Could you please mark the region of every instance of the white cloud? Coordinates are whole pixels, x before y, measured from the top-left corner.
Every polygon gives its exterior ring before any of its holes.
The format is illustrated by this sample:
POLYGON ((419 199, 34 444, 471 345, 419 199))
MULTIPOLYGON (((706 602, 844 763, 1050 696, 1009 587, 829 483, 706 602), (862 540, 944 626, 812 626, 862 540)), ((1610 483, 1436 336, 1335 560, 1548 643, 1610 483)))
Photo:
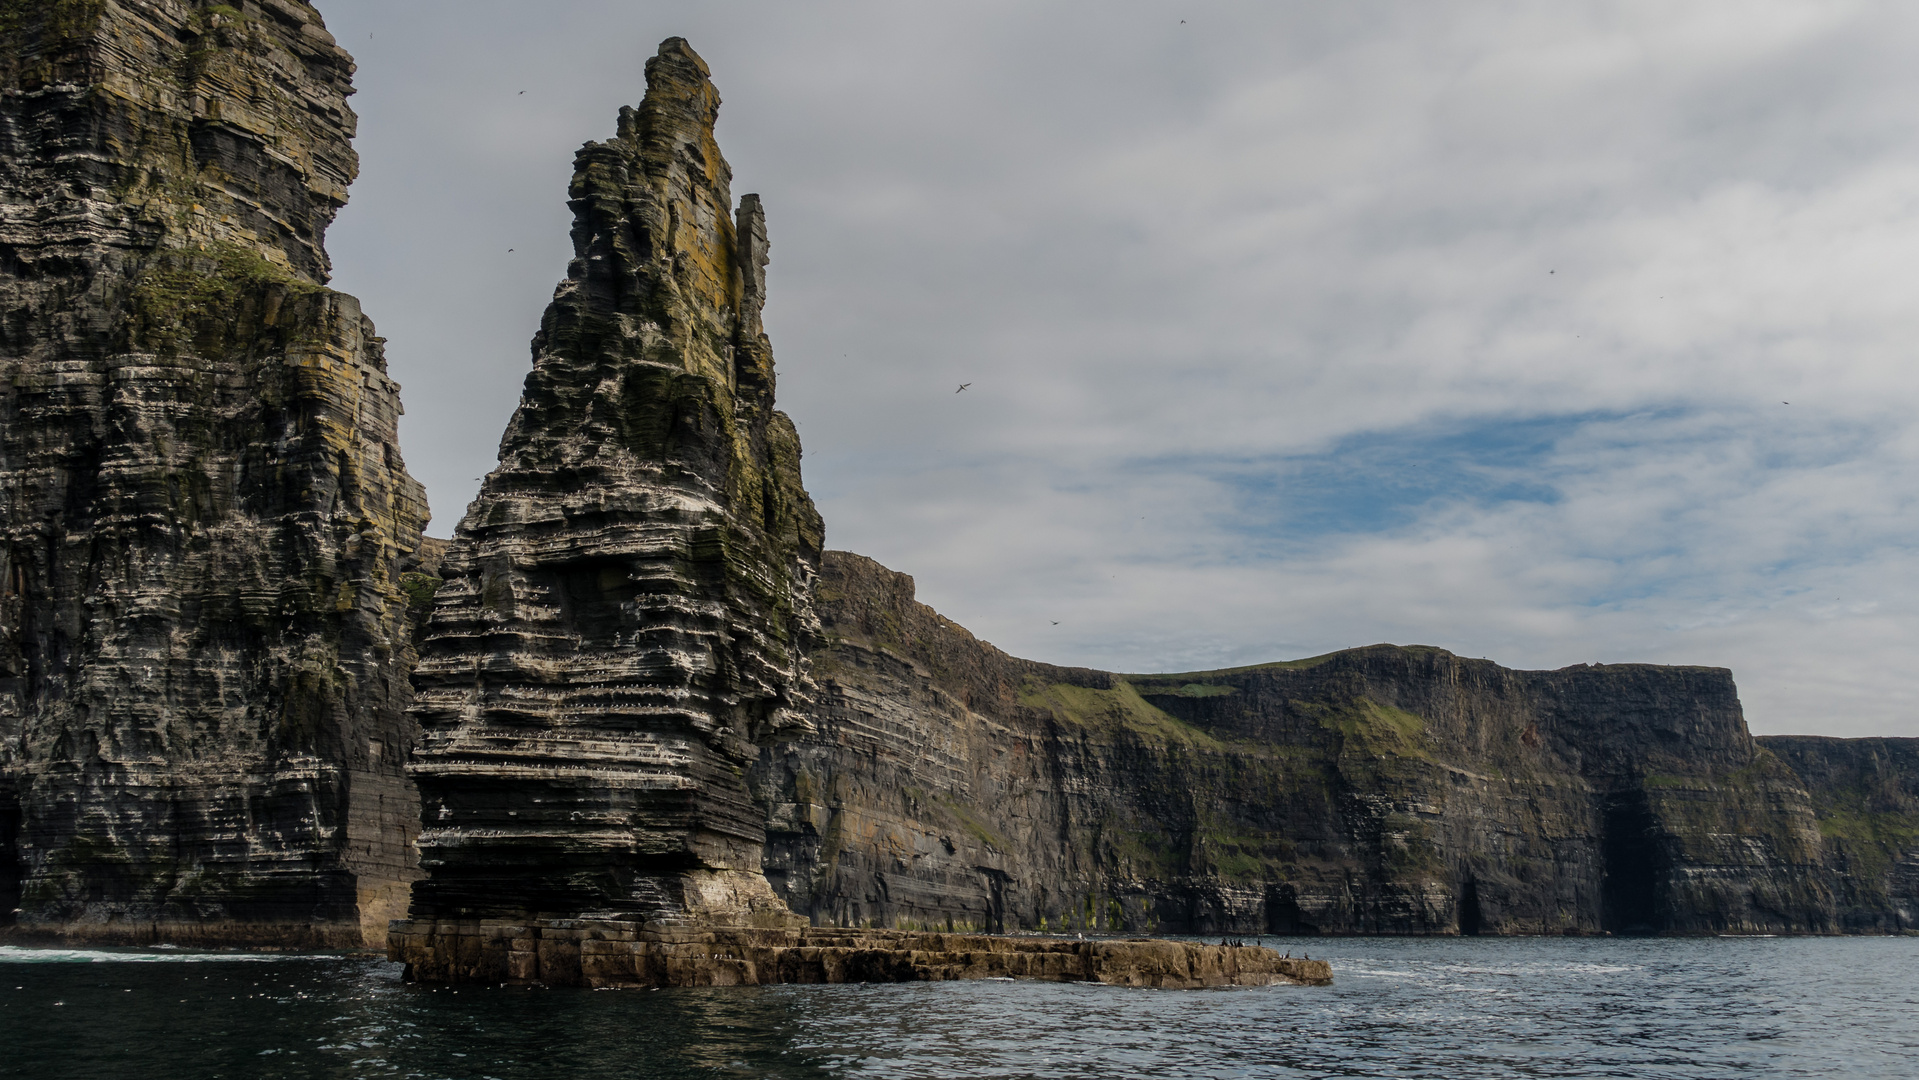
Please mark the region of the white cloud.
POLYGON ((564 188, 577 144, 606 136, 659 38, 683 33, 713 66, 736 189, 764 194, 774 243, 768 324, 831 540, 916 575, 924 598, 1011 652, 1131 670, 1253 662, 1384 640, 1435 644, 1521 666, 1635 660, 1732 666, 1756 730, 1916 734, 1913 608, 1919 318, 1909 282, 1919 249, 1916 16, 1893 5, 1784 3, 987 5, 493 3, 320 0, 329 24, 360 60, 363 178, 331 239, 341 287, 359 294, 385 334, 409 410, 403 438, 446 533, 488 467, 527 363, 526 344, 568 254, 564 188))

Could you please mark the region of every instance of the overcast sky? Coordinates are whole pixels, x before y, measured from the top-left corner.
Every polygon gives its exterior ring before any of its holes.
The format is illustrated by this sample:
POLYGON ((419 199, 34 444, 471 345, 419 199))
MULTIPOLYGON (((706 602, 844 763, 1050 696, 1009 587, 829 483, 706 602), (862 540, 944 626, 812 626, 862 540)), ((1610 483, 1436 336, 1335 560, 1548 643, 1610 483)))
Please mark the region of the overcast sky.
POLYGON ((1432 644, 1517 667, 1636 661, 1732 667, 1755 732, 1919 735, 1919 297, 1919 7, 1844 3, 1071 3, 861 4, 317 0, 330 27, 358 60, 361 177, 330 238, 338 288, 362 297, 404 390, 403 450, 434 505, 433 535, 449 535, 488 468, 529 364, 528 342, 570 254, 565 189, 579 144, 608 137, 662 37, 684 35, 712 66, 735 194, 762 194, 773 247, 766 323, 829 541, 916 576, 921 599, 1017 656, 1126 671, 1190 670, 1292 658, 1378 642, 1432 644))

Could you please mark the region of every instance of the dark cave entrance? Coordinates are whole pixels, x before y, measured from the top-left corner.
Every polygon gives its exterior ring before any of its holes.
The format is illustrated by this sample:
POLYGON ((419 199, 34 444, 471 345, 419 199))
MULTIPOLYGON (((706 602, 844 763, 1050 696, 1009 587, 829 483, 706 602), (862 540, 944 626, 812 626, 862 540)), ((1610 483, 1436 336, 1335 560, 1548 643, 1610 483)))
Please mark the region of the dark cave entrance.
POLYGON ((999 868, 975 867, 985 877, 987 888, 984 931, 995 934, 1005 934, 1006 888, 1011 876, 999 868))
POLYGON ((1601 928, 1616 934, 1652 934, 1659 930, 1657 891, 1664 872, 1664 857, 1658 841, 1653 817, 1642 793, 1612 798, 1605 808, 1601 844, 1602 866, 1601 901, 1601 928))
POLYGON ((1480 936, 1483 931, 1483 917, 1478 883, 1475 878, 1469 877, 1461 888, 1458 901, 1458 928, 1460 936, 1480 936))
POLYGON ((1304 919, 1296 888, 1289 883, 1269 887, 1266 903, 1266 933, 1281 936, 1310 936, 1318 934, 1318 926, 1304 919))

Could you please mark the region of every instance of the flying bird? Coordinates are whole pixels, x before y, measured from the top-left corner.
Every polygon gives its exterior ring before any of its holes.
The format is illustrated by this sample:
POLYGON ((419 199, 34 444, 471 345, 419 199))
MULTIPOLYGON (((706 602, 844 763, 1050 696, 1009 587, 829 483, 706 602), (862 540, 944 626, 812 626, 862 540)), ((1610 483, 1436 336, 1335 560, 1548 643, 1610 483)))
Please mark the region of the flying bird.
POLYGON ((518 92, 519 95, 523 95, 527 92, 523 90, 518 92))
POLYGON ((968 382, 966 383, 962 383, 955 392, 956 394, 962 392, 972 384, 968 382))
POLYGON ((1056 626, 1060 624, 1058 620, 1052 620, 1051 624, 1056 626))

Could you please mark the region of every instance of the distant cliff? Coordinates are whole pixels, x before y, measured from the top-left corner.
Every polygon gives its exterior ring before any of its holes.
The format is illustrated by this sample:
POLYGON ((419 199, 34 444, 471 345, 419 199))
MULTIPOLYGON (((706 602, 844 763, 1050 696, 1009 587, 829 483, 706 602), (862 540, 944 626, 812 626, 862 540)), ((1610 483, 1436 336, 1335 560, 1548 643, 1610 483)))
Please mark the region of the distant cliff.
POLYGON ((406 776, 411 622, 400 578, 428 516, 421 487, 404 472, 397 443, 398 388, 386 375, 381 341, 353 298, 328 290, 324 234, 357 168, 347 98, 352 65, 305 3, 275 0, 230 5, 178 0, 51 0, 0 7, 0 708, 0 922, 25 931, 106 940, 352 945, 380 941, 415 875, 416 797, 406 776))
POLYGON ((1805 736, 1761 736, 1755 741, 1793 769, 1808 788, 1824 851, 1822 878, 1834 892, 1840 929, 1869 932, 1911 931, 1919 927, 1919 738, 1836 738, 1805 736))
POLYGON ((821 689, 815 735, 768 747, 752 776, 768 816, 767 876, 795 908, 821 923, 1025 928, 1310 933, 1811 933, 1919 928, 1918 740, 1752 739, 1726 670, 1625 664, 1523 673, 1431 648, 1378 646, 1304 660, 1215 672, 1142 676, 1053 667, 1006 656, 914 600, 911 579, 854 554, 827 552, 817 598, 827 644, 814 658, 821 689))

